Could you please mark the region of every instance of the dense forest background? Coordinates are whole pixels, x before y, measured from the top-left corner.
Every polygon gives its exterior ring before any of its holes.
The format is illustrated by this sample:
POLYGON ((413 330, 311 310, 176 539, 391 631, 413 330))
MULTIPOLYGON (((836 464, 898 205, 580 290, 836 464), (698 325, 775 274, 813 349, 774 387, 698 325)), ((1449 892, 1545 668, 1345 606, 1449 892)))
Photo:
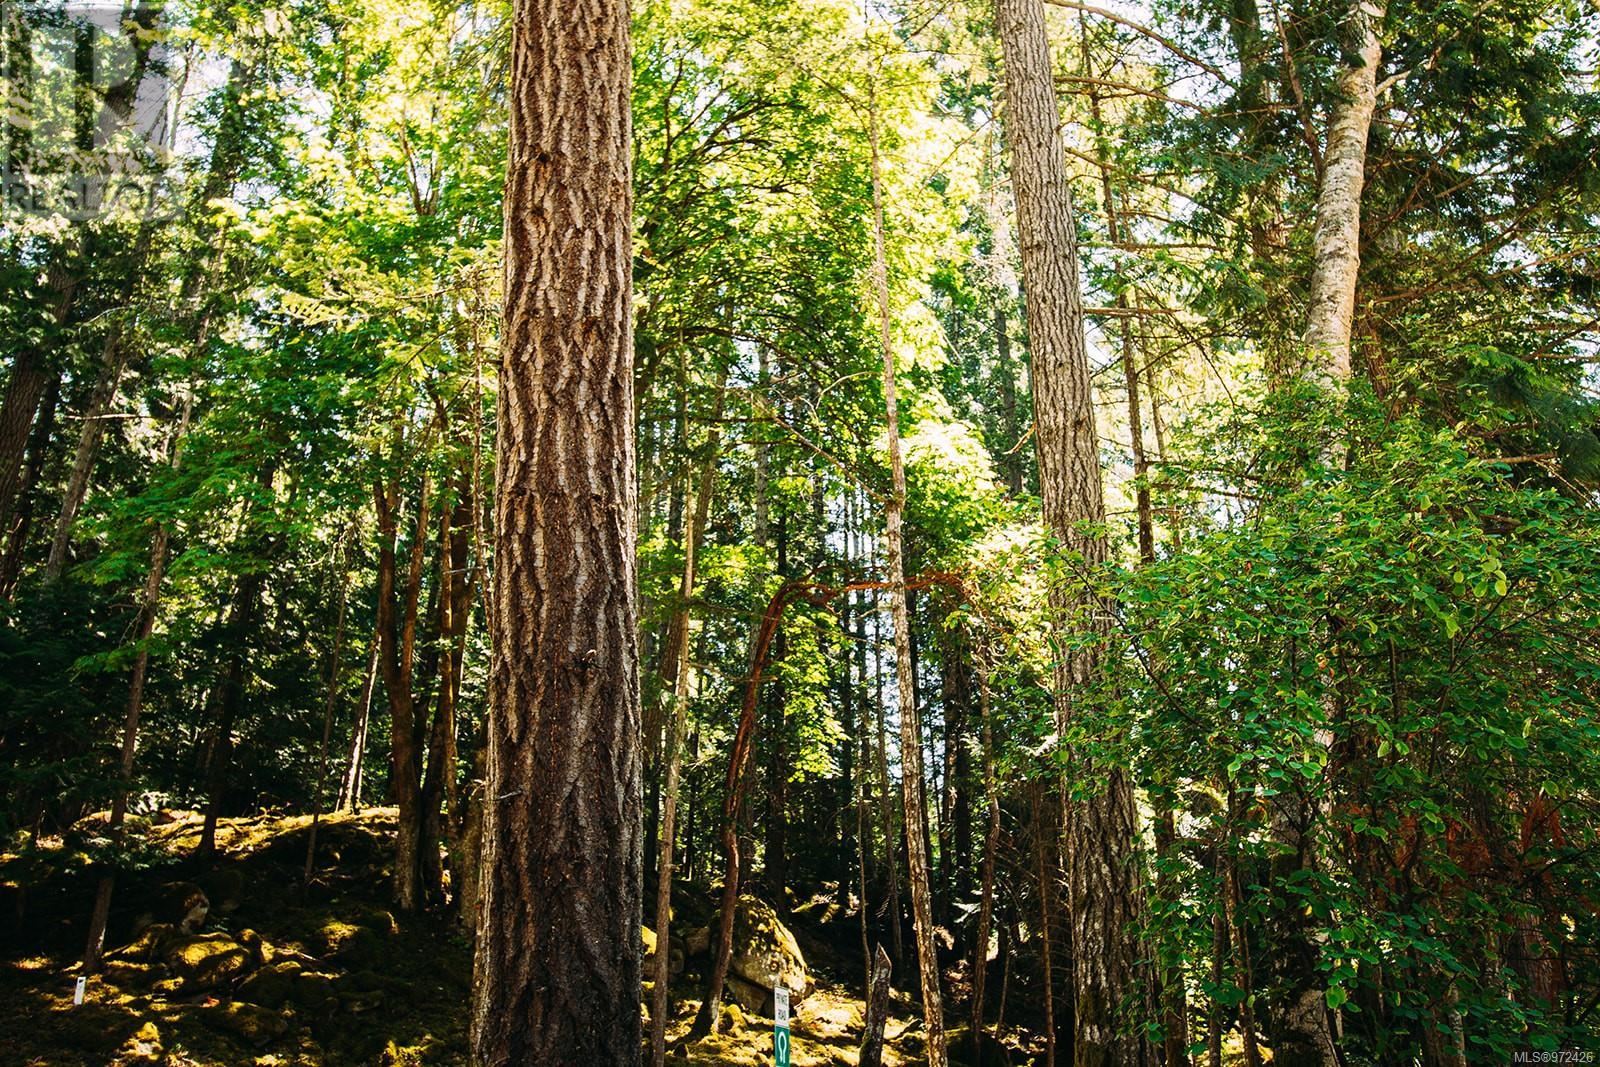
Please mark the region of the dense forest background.
MULTIPOLYGON (((1017 232, 1007 68, 989 4, 639 0, 632 6, 633 310, 646 927, 655 922, 661 856, 688 898, 736 885, 783 919, 822 896, 844 917, 857 991, 881 942, 921 1012, 1030 1029, 1042 1061, 1093 1063, 1085 1019, 1109 1019, 1161 1063, 1505 1064, 1517 1050, 1600 1047, 1600 291, 1600 12, 1576 0, 1051 2, 1046 13, 1086 351, 1104 520, 1048 523, 1048 436, 1024 266, 1034 234, 1017 232), (1373 107, 1356 180, 1344 365, 1319 363, 1319 278, 1338 248, 1323 234, 1356 72, 1367 70, 1373 107), (1086 920, 1126 900, 1132 984, 1097 1004, 1086 920), (1089 811, 1125 787, 1132 824, 1088 867, 1089 811)), ((0 812, 18 956, 40 950, 29 885, 77 885, 64 968, 116 940, 116 888, 167 862, 154 839, 173 809, 199 812, 190 851, 205 863, 230 818, 395 809, 378 878, 394 912, 475 928, 489 681, 510 4, 472 0, 130 3, 93 33, 64 8, 4 4, 6 198, 0 232, 0 812), (131 160, 139 180, 57 187, 99 154, 131 160)), ((674 982, 686 1021, 722 980, 674 982)), ((306 851, 305 879, 338 865, 306 851)))

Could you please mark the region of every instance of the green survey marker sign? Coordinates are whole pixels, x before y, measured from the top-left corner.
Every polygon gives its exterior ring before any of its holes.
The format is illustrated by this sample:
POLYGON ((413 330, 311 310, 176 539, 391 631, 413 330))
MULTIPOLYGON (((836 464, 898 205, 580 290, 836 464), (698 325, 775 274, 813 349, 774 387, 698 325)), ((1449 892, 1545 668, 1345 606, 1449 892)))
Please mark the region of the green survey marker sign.
POLYGON ((789 989, 780 982, 774 987, 774 1067, 790 1067, 789 995, 789 989))

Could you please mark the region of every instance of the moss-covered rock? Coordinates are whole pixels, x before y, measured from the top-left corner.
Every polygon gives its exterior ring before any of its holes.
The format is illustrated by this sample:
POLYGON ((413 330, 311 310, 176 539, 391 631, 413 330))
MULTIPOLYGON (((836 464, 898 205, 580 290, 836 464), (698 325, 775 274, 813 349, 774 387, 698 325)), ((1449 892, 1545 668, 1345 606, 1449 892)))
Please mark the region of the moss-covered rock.
POLYGON ((139 1026, 117 1052, 117 1062, 123 1064, 160 1063, 164 1058, 160 1031, 155 1022, 147 1020, 139 1026))
POLYGON ((164 973, 156 966, 135 961, 118 959, 105 961, 101 968, 101 977, 108 982, 124 990, 148 990, 155 982, 164 977, 164 973))
POLYGON ((186 937, 165 949, 164 960, 174 977, 180 980, 186 993, 210 990, 234 983, 258 967, 260 957, 257 951, 224 933, 186 937))
POLYGON ((733 929, 730 975, 760 990, 760 1003, 750 1003, 756 996, 741 997, 741 1003, 751 1010, 771 1015, 772 988, 781 981, 790 991, 792 1001, 798 1003, 811 989, 811 978, 804 956, 794 935, 780 920, 772 906, 754 897, 741 895, 737 904, 733 929))
POLYGON ((164 949, 180 936, 173 925, 165 923, 156 923, 147 926, 131 941, 105 954, 105 960, 122 960, 136 962, 149 962, 159 960, 164 949))
POLYGON ((257 1047, 267 1045, 289 1031, 289 1021, 280 1014, 258 1005, 233 1001, 204 1008, 202 1017, 208 1026, 239 1038, 246 1044, 257 1047))
POLYGON ((263 967, 246 977, 237 988, 237 995, 244 1001, 272 1008, 280 1007, 292 998, 297 977, 301 974, 301 965, 294 961, 285 961, 263 967))

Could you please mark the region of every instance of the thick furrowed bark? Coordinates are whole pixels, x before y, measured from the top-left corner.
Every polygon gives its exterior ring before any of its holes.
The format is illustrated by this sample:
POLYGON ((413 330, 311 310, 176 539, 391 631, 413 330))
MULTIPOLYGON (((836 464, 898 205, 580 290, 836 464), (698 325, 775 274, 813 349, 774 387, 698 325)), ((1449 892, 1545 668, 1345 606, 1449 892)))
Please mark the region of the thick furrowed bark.
POLYGON ((505 197, 505 305, 502 334, 487 772, 472 1027, 474 1058, 479 1065, 634 1064, 641 1054, 642 807, 636 599, 636 485, 632 396, 630 43, 627 5, 619 0, 516 0, 511 51, 509 156, 505 197))
MULTIPOLYGON (((996 0, 995 12, 1004 55, 1007 129, 1026 294, 1040 481, 1045 525, 1091 576, 1106 560, 1105 509, 1089 367, 1085 350, 1075 227, 1042 0, 996 0)), ((1075 776, 1099 785, 1088 797, 1072 805, 1067 828, 1067 879, 1075 1013, 1074 1057, 1079 1067, 1155 1063, 1156 1053, 1124 1003, 1149 1001, 1148 977, 1140 973, 1143 902, 1135 859, 1136 825, 1131 782, 1123 768, 1092 767, 1075 758, 1075 776)), ((1075 724, 1077 695, 1092 684, 1100 667, 1096 650, 1087 647, 1059 657, 1055 678, 1056 716, 1062 729, 1075 724)), ((1108 612, 1085 587, 1062 583, 1052 590, 1050 607, 1057 629, 1105 630, 1108 612)))

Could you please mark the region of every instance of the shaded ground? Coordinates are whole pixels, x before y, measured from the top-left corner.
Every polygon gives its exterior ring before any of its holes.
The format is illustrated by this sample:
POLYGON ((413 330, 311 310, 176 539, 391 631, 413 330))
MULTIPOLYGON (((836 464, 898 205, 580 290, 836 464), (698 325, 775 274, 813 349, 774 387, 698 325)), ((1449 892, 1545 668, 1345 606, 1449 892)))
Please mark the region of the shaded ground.
MULTIPOLYGON (((388 908, 391 809, 324 819, 319 830, 318 871, 310 887, 300 884, 309 819, 266 815, 222 822, 218 837, 221 858, 207 869, 190 859, 201 825, 195 813, 162 813, 146 830, 152 845, 145 869, 119 883, 104 973, 89 981, 84 1005, 73 1007, 73 987, 94 885, 84 841, 42 841, 37 849, 0 855, 0 888, 8 918, 0 967, 0 995, 8 1013, 0 1061, 37 1067, 140 1064, 195 1065, 337 1065, 465 1064, 471 941, 448 917, 396 917, 388 908), (210 907, 194 930, 183 930, 198 886, 210 907)), ((798 1067, 855 1064, 863 1012, 856 975, 859 933, 852 920, 821 904, 798 908, 793 927, 812 969, 816 988, 792 1013, 792 1062, 798 1067)), ((755 1065, 772 1063, 772 1020, 729 1006, 724 1013, 725 1032, 674 1052, 673 1063, 755 1065)), ((897 992, 887 1032, 886 1064, 922 1062, 921 1032, 911 1000, 897 992)), ((711 911, 709 895, 684 892, 676 929, 703 924, 711 911)), ((699 1002, 679 999, 668 1037, 684 1035, 699 1002)), ((672 984, 675 998, 699 989, 698 959, 672 984)), ((1013 1042, 1008 1061, 1026 1064, 1031 1057, 1013 1042)))

